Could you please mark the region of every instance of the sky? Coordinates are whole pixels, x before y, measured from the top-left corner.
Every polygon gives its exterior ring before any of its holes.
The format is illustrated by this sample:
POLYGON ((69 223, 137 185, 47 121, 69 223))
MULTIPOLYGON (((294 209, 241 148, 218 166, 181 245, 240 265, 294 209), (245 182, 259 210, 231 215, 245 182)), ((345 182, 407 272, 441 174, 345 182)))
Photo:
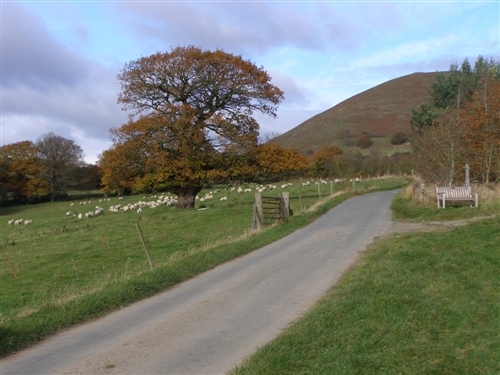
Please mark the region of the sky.
POLYGON ((83 148, 86 163, 96 163, 100 154, 112 146, 109 130, 125 124, 128 115, 116 101, 121 88, 116 77, 128 62, 159 52, 167 52, 176 47, 191 45, 209 50, 221 49, 228 53, 239 55, 267 71, 272 78, 272 83, 284 91, 284 101, 280 104, 277 119, 256 114, 262 134, 282 134, 314 116, 355 95, 392 79, 417 72, 447 71, 452 63, 460 64, 467 58, 472 66, 479 55, 500 61, 500 1, 209 1, 56 1, 0 1, 1 20, 0 29, 1 86, 0 99, 0 146, 26 140, 36 141, 41 135, 51 132, 72 140, 83 148))

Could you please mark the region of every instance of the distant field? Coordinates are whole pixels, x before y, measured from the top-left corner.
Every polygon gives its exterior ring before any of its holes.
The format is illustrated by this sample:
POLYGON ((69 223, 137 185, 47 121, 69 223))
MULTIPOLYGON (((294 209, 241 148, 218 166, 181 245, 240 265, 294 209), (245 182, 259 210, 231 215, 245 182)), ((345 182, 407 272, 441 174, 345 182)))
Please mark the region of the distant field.
MULTIPOLYGON (((159 197, 138 195, 99 201, 96 192, 78 193, 78 200, 1 209, 0 278, 0 353, 4 355, 63 327, 95 317, 166 288, 228 260, 248 252, 287 234, 321 214, 322 210, 310 211, 318 203, 325 203, 328 196, 345 188, 352 188, 351 184, 313 184, 305 187, 296 181, 286 189, 267 190, 263 195, 276 196, 284 190, 290 193, 290 205, 295 214, 289 222, 256 234, 250 234, 255 186, 251 183, 252 193, 239 194, 235 191, 220 189, 216 194, 214 189, 203 191, 200 196, 212 191, 213 198, 203 202, 197 201, 196 207, 205 206, 205 210, 177 210, 173 207, 144 208, 140 215, 135 211, 112 213, 108 211, 111 205, 132 203, 155 200, 159 197), (96 205, 104 208, 104 213, 97 217, 79 220, 76 215, 95 210, 96 205), (137 227, 137 223, 142 231, 153 266, 152 271, 137 227), (10 219, 34 220, 31 225, 7 225, 10 219), (228 197, 224 202, 219 199, 224 196, 228 197)), ((380 179, 363 182, 356 185, 358 192, 396 188, 405 183, 400 179, 380 179)), ((325 209, 357 193, 349 191, 321 207, 325 209)))

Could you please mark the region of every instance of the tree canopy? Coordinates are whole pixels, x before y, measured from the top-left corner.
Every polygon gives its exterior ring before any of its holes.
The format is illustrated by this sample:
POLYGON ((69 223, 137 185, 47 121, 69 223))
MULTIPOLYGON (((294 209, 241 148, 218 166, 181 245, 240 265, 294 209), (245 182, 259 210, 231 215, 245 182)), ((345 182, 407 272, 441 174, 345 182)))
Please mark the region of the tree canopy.
POLYGON ((11 199, 19 203, 26 203, 29 199, 36 198, 46 195, 48 192, 49 185, 43 177, 45 170, 37 156, 37 151, 35 145, 30 141, 23 141, 0 147, 0 172, 1 198, 3 205, 11 199))
POLYGON ((193 207, 196 194, 207 184, 220 183, 243 178, 251 178, 256 168, 254 152, 258 142, 259 126, 253 116, 254 112, 259 112, 275 118, 278 104, 283 100, 283 92, 271 83, 271 78, 266 72, 249 61, 221 50, 211 51, 190 46, 174 48, 171 52, 153 54, 127 63, 118 76, 122 88, 117 100, 131 115, 128 123, 111 130, 113 147, 103 153, 99 163, 104 172, 103 182, 107 190, 131 188, 136 191, 165 190, 178 195, 177 208, 193 207))
POLYGON ((35 144, 36 148, 36 153, 41 165, 45 168, 45 175, 49 185, 49 189, 52 202, 57 195, 65 195, 70 187, 75 186, 75 172, 78 167, 83 165, 83 149, 72 140, 62 137, 51 132, 41 136, 35 144))
POLYGON ((421 105, 420 110, 413 109, 410 122, 414 131, 420 131, 426 127, 437 125, 440 113, 447 109, 453 108, 457 111, 464 108, 466 104, 472 100, 473 94, 485 80, 500 80, 500 63, 492 59, 486 59, 479 55, 476 61, 473 69, 467 59, 464 60, 460 67, 455 63, 450 66, 450 71, 438 74, 436 82, 432 84, 429 94, 429 99, 421 105))
POLYGON ((486 60, 480 56, 472 69, 466 59, 459 70, 456 64, 452 65, 448 74, 439 75, 437 81, 432 87, 429 101, 423 104, 420 112, 413 110, 412 125, 416 132, 413 136, 413 146, 416 171, 436 183, 449 185, 463 178, 463 168, 466 163, 471 167, 471 177, 479 182, 485 183, 498 180, 500 176, 500 63, 493 60, 486 60))
POLYGON ((332 162, 336 157, 343 154, 343 150, 338 147, 333 145, 325 145, 318 148, 311 157, 311 169, 313 174, 319 177, 325 177, 332 173, 331 172, 333 167, 332 162))

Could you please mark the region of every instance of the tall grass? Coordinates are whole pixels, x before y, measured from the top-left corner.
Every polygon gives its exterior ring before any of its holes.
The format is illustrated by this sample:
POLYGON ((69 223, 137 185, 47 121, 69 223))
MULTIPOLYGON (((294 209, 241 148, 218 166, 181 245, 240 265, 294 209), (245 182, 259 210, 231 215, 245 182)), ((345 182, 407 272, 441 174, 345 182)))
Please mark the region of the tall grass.
POLYGON ((428 208, 404 198, 402 193, 394 202, 395 214, 400 217, 433 220, 470 218, 471 214, 479 216, 496 212, 496 216, 473 222, 446 232, 397 234, 377 241, 366 253, 358 266, 350 270, 322 301, 305 316, 275 340, 265 346, 231 374, 455 374, 500 374, 500 218, 495 200, 480 209, 453 207, 442 210, 428 208))
MULTIPOLYGON (((122 202, 115 198, 105 202, 92 198, 79 196, 77 201, 49 203, 32 206, 1 208, 0 277, 0 354, 5 355, 60 329, 98 316, 156 293, 229 260, 258 248, 290 233, 309 222, 346 198, 369 190, 394 189, 405 183, 400 179, 382 179, 358 184, 355 191, 348 191, 331 199, 326 198, 342 189, 342 185, 319 185, 323 204, 314 211, 307 210, 319 201, 318 185, 302 186, 297 182, 289 188, 291 209, 296 213, 288 222, 256 233, 250 233, 253 208, 253 194, 241 194, 222 189, 212 200, 203 202, 208 210, 179 210, 165 206, 144 210, 140 216, 135 211, 112 214, 107 211, 110 205, 133 203, 155 198, 139 196, 127 196, 122 202), (105 208, 105 214, 91 219, 78 220, 73 214, 88 212, 98 205, 105 208), (135 224, 140 224, 154 268, 151 269, 135 224), (6 221, 20 218, 34 220, 32 225, 8 226, 6 221), (228 197, 227 201, 218 200, 224 195, 228 197), (68 210, 72 211, 72 216, 65 216, 68 210)), ((265 195, 278 195, 282 189, 266 191, 265 195)))

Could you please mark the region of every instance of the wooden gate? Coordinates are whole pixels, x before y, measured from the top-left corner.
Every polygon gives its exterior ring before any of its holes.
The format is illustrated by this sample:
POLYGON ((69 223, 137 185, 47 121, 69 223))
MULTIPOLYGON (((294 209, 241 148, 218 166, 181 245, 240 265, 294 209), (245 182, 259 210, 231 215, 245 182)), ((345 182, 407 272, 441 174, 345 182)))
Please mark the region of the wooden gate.
POLYGON ((277 197, 266 197, 259 193, 255 193, 254 204, 254 211, 252 223, 252 230, 260 229, 263 227, 271 225, 288 219, 290 210, 289 207, 289 192, 284 192, 277 197))
POLYGON ((263 216, 262 220, 265 227, 266 226, 271 225, 281 221, 282 219, 282 197, 268 197, 262 196, 262 206, 263 216))

